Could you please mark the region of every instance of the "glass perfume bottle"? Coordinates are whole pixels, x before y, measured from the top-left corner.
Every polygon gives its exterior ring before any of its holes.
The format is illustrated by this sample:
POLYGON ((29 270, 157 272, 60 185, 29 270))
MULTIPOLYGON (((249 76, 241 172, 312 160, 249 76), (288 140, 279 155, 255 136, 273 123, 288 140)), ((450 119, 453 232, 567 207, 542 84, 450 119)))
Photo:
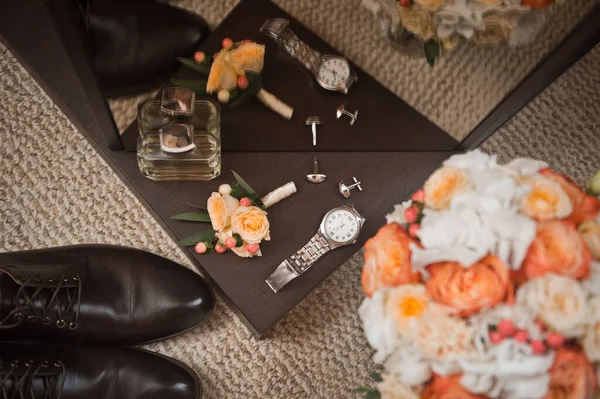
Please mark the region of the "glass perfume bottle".
POLYGON ((189 96, 186 89, 172 88, 182 92, 178 94, 171 93, 167 96, 163 95, 162 100, 149 100, 140 106, 138 112, 138 123, 140 135, 137 145, 137 155, 138 163, 141 173, 148 178, 157 181, 188 180, 198 180, 207 181, 219 176, 221 169, 220 115, 218 106, 211 101, 195 100, 193 95, 189 96))

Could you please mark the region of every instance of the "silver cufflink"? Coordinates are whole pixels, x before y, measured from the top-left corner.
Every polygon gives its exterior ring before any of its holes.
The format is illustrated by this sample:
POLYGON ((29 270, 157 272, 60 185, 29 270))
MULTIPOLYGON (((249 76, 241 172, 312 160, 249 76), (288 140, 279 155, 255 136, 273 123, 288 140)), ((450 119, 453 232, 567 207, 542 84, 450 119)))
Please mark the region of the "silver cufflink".
POLYGON ((314 146, 316 146, 317 135, 316 134, 316 126, 321 124, 322 123, 319 117, 315 116, 310 116, 312 117, 307 118, 305 122, 306 125, 310 125, 312 127, 313 145, 314 146))
POLYGON ((345 198, 349 198, 350 196, 350 190, 357 188, 361 191, 362 191, 362 187, 361 185, 362 183, 358 181, 354 176, 353 178, 354 184, 347 186, 344 184, 343 180, 340 181, 338 185, 340 194, 342 194, 345 198))
POLYGON ((342 115, 346 115, 347 116, 351 119, 349 125, 353 125, 358 118, 358 110, 355 110, 354 113, 351 113, 346 110, 345 109, 345 104, 343 103, 338 106, 336 111, 336 115, 337 119, 340 119, 342 115))
POLYGON ((309 174, 306 176, 308 181, 315 184, 320 183, 321 183, 326 180, 326 175, 324 174, 319 174, 318 171, 318 162, 316 157, 314 157, 313 166, 313 174, 309 174))

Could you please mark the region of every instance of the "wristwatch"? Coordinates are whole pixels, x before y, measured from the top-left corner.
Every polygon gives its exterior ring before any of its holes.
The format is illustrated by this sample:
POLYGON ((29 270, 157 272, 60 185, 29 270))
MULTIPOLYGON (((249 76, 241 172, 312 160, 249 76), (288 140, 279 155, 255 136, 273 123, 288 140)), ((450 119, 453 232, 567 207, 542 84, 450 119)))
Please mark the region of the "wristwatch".
POLYGON ((291 30, 289 20, 278 18, 273 18, 266 21, 260 29, 260 31, 267 34, 309 70, 315 77, 320 86, 326 89, 346 94, 353 83, 357 81, 357 75, 351 70, 350 65, 347 59, 341 56, 335 55, 323 55, 300 40, 296 34, 291 30))
POLYGON ((331 210, 326 214, 322 221, 318 231, 303 248, 282 262, 269 277, 266 282, 272 290, 276 293, 292 280, 300 275, 310 268, 322 255, 333 249, 343 246, 354 244, 366 219, 360 215, 352 205, 342 205, 331 210))

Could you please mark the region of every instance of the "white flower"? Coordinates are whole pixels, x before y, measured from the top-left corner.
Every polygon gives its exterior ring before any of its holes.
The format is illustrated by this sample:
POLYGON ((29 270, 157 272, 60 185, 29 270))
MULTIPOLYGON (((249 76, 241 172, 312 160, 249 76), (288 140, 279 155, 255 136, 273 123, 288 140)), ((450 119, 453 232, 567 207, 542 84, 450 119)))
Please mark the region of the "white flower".
POLYGON ((588 358, 593 362, 600 361, 600 296, 596 296, 590 300, 588 304, 589 310, 589 315, 588 324, 586 327, 585 335, 582 341, 584 350, 588 358))
POLYGON ((566 337, 579 337, 583 336, 587 315, 587 293, 578 281, 567 277, 554 274, 548 274, 531 280, 521 286, 517 291, 516 300, 517 304, 523 306, 540 318, 548 325, 566 337))
POLYGON ((596 296, 600 296, 600 262, 596 261, 591 261, 590 266, 590 275, 588 279, 582 282, 583 287, 592 295, 596 296))
POLYGON ((393 223, 397 223, 402 226, 407 223, 405 216, 405 210, 412 206, 412 200, 408 200, 399 205, 394 205, 394 211, 386 216, 386 220, 388 224, 393 223))
POLYGON ((415 391, 404 384, 399 380, 395 378, 391 375, 383 373, 382 375, 383 381, 376 384, 377 389, 381 394, 381 399, 418 399, 419 397, 415 391))
POLYGON ((521 212, 530 217, 539 220, 561 219, 570 215, 573 211, 573 206, 568 196, 559 184, 541 175, 533 175, 523 179, 523 183, 531 189, 521 200, 521 212))
POLYGON ((480 150, 476 149, 465 153, 453 155, 443 162, 443 166, 448 166, 475 171, 483 171, 498 166, 497 161, 497 155, 490 155, 480 150))
POLYGON ((546 162, 529 158, 515 158, 505 165, 503 167, 508 170, 513 172, 517 175, 522 176, 527 176, 536 174, 543 169, 548 167, 548 164, 546 162))
POLYGON ((513 46, 523 45, 532 41, 544 24, 546 20, 545 15, 541 12, 531 12, 528 10, 522 13, 522 14, 516 22, 513 29, 508 43, 513 46))
POLYGON ((408 386, 413 387, 420 386, 428 381, 432 376, 429 362, 416 344, 407 340, 404 344, 399 347, 385 362, 384 367, 387 372, 393 374, 399 381, 408 386))
POLYGON ((457 33, 467 39, 471 38, 476 30, 480 30, 484 28, 483 15, 487 8, 481 5, 467 2, 467 0, 456 0, 451 2, 446 2, 433 16, 434 23, 438 26, 437 33, 440 39, 445 39, 457 33))
POLYGON ((365 298, 359 309, 359 313, 368 342, 376 351, 373 359, 377 363, 381 363, 403 344, 403 339, 413 337, 417 332, 419 320, 427 310, 430 301, 425 292, 425 287, 420 284, 409 284, 377 291, 371 298, 365 298))

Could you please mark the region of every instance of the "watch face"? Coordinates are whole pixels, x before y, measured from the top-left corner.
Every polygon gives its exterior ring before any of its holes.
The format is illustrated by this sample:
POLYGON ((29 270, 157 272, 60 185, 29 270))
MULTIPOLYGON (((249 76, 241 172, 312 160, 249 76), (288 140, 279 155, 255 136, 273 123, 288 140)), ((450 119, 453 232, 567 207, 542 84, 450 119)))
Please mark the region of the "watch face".
POLYGON ((317 71, 317 77, 320 83, 326 88, 332 90, 338 90, 339 87, 345 87, 350 76, 350 68, 347 60, 342 57, 334 56, 325 56, 317 71))
POLYGON ((345 209, 336 209, 327 215, 324 222, 324 230, 328 238, 338 243, 348 243, 353 241, 358 235, 360 227, 357 217, 349 211, 345 209))

